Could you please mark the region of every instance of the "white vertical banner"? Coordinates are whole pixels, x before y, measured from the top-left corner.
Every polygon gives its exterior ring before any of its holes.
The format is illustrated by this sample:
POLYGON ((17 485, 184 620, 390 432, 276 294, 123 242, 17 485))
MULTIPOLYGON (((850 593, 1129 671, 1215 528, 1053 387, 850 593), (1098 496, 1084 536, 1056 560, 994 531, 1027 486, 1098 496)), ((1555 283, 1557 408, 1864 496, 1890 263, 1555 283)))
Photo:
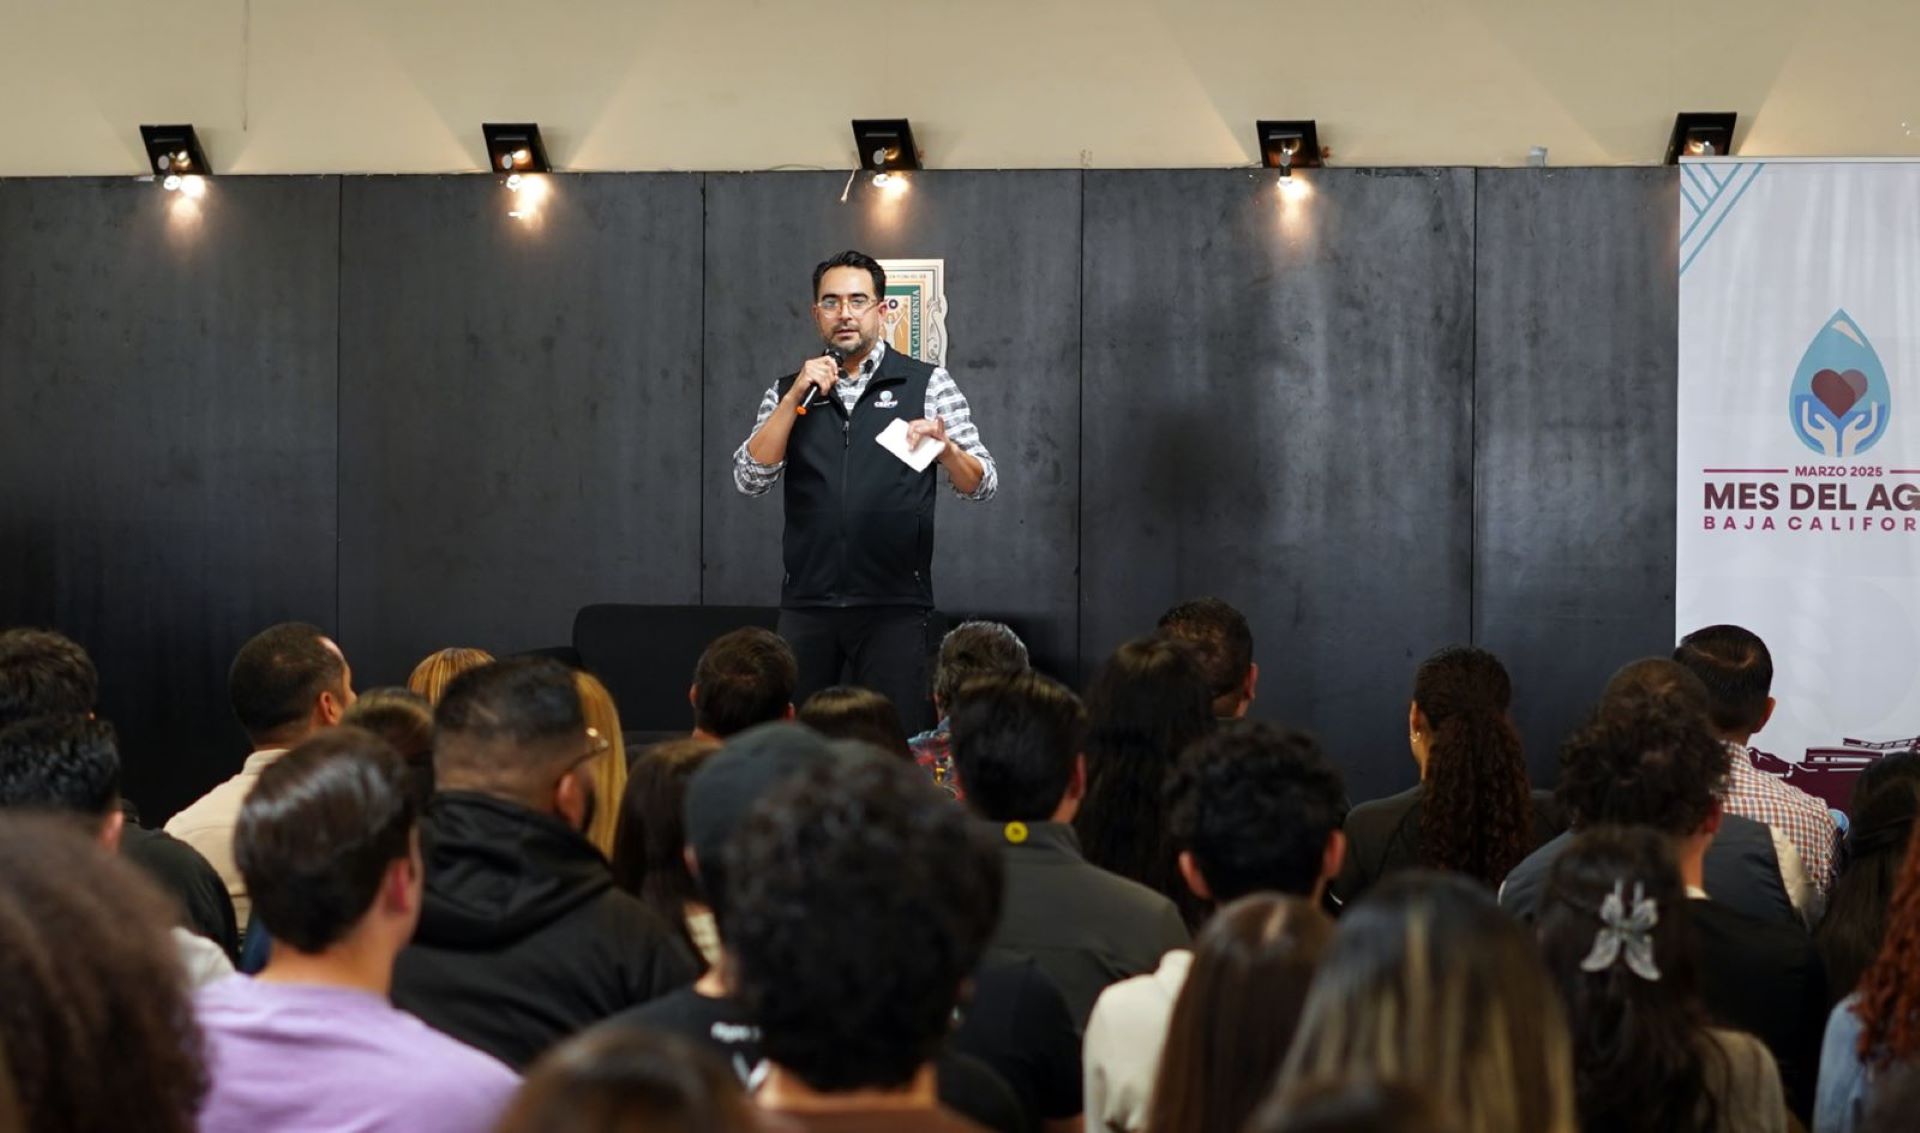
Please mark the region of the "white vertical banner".
POLYGON ((1897 161, 1752 162, 1724 159, 1682 163, 1679 264, 1676 632, 1724 622, 1744 625, 1766 640, 1774 661, 1777 712, 1752 744, 1782 761, 1761 764, 1835 805, 1843 805, 1858 769, 1888 750, 1906 750, 1920 731, 1920 163, 1897 161))

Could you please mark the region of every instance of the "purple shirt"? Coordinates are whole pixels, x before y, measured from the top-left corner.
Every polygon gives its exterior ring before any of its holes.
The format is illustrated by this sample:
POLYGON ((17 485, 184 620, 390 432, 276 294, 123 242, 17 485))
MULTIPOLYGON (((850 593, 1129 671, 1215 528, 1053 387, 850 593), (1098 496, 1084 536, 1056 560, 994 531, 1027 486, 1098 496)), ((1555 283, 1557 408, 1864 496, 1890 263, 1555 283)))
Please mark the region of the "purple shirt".
POLYGON ((502 1063, 435 1030, 372 993, 344 988, 273 983, 235 976, 206 986, 195 994, 196 1015, 205 1034, 210 1089, 200 1115, 200 1133, 252 1133, 268 1129, 288 1133, 482 1133, 493 1128, 518 1086, 518 1077, 502 1063))

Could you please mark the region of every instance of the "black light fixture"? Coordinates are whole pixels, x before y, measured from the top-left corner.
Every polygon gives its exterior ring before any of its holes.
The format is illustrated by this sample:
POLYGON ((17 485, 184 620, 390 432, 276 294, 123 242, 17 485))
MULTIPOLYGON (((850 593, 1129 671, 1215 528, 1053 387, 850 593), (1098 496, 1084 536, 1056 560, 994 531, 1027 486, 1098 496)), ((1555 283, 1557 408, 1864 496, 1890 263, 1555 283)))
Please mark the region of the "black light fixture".
POLYGON ((875 186, 892 193, 904 192, 909 184, 903 174, 923 169, 908 118, 896 119, 860 119, 851 122, 861 169, 870 172, 875 186))
POLYGON ((1667 145, 1664 164, 1677 165, 1681 157, 1725 156, 1730 154, 1737 115, 1735 112, 1682 112, 1676 115, 1675 123, 1667 145))
POLYGON ((212 172, 192 124, 176 125, 141 125, 140 131, 152 172, 167 191, 181 190, 192 196, 199 196, 204 190, 204 179, 212 172))
POLYGON ((1293 170, 1324 166, 1323 153, 1317 135, 1316 120, 1258 120, 1255 126, 1264 167, 1280 170, 1283 179, 1289 178, 1293 170))
POLYGON ((482 123, 490 170, 512 178, 518 175, 552 172, 538 125, 531 123, 506 124, 482 123))

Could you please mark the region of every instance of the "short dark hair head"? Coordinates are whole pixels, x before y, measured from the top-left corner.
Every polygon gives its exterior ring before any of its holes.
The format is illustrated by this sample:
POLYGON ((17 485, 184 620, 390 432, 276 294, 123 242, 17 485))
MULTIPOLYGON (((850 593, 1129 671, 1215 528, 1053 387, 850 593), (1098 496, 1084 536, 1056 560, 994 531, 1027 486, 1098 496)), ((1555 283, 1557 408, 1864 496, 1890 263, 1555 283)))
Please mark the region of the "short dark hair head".
POLYGON ((1168 823, 1174 847, 1191 852, 1217 903, 1223 904, 1260 891, 1311 896, 1319 879, 1329 838, 1342 827, 1348 807, 1342 778, 1313 739, 1304 733, 1265 722, 1243 722, 1228 726, 1192 744, 1181 757, 1167 786, 1168 823))
POLYGON ((0 808, 49 810, 96 818, 106 816, 119 801, 121 770, 114 730, 110 724, 83 715, 34 717, 0 728, 0 808))
POLYGON ((498 1126, 499 1133, 750 1133, 761 1128, 736 1075, 711 1052, 680 1036, 611 1025, 590 1030, 549 1051, 533 1067, 498 1126))
POLYGON ((307 955, 321 952, 347 936, 369 911, 391 863, 410 856, 417 814, 404 761, 383 738, 362 729, 343 727, 319 733, 266 767, 239 812, 234 839, 234 858, 252 899, 254 914, 273 939, 307 955))
POLYGON ((946 710, 950 712, 961 685, 977 677, 1014 674, 1027 671, 1030 667, 1029 653, 1025 644, 1011 628, 1001 623, 983 620, 970 620, 953 628, 943 637, 936 662, 932 697, 946 710))
POLYGON ((1162 615, 1157 626, 1159 633, 1190 643, 1198 653, 1214 699, 1216 710, 1222 708, 1222 702, 1235 698, 1243 687, 1252 664, 1253 639, 1249 622, 1239 610, 1217 597, 1203 597, 1178 604, 1162 615))
POLYGON ((546 657, 519 657, 483 665, 460 674, 447 687, 435 711, 435 771, 437 781, 519 797, 544 786, 561 770, 578 762, 584 754, 585 712, 570 668, 546 657))
POLYGON ((907 736, 897 708, 889 698, 874 690, 851 686, 834 686, 817 692, 808 698, 797 713, 798 721, 830 739, 857 740, 903 759, 913 758, 907 736))
POLYGON ((1561 776, 1557 794, 1574 828, 1605 824, 1649 826, 1672 837, 1697 833, 1725 792, 1731 769, 1728 751, 1708 728, 1705 716, 1682 700, 1627 693, 1607 698, 1584 725, 1565 741, 1560 754, 1561 776))
POLYGON ((144 1133, 191 1133, 206 1087, 201 1038, 169 928, 175 916, 160 892, 133 866, 76 829, 71 820, 47 815, 0 813, 0 931, 0 983, 6 1003, 0 1014, 0 1075, 11 1088, 10 1130, 140 1130, 144 1133))
POLYGON ((853 268, 863 270, 871 275, 874 299, 884 299, 886 292, 886 271, 878 260, 858 251, 846 250, 832 256, 818 264, 813 271, 812 279, 813 297, 818 298, 822 279, 827 272, 836 268, 853 268))
POLYGON ((55 631, 15 627, 0 633, 0 727, 36 715, 85 715, 95 710, 100 685, 97 670, 83 647, 55 631))
POLYGON ((1696 675, 1706 688, 1711 719, 1715 728, 1723 732, 1752 733, 1764 724, 1774 667, 1765 641, 1741 626, 1722 624, 1699 629, 1682 639, 1672 659, 1696 675))
POLYGON ((271 740, 305 719, 322 691, 344 695, 347 682, 346 666, 340 655, 327 647, 324 631, 309 623, 291 622, 271 626, 242 645, 229 671, 229 690, 234 711, 243 729, 255 743, 271 740))
POLYGON ((1075 759, 1083 752, 1088 724, 1087 712, 1077 696, 1061 683, 1035 671, 1018 674, 977 678, 963 686, 949 712, 954 763, 966 787, 968 804, 981 815, 997 822, 1049 820, 1062 801, 1074 774, 1075 759))
POLYGON ((1666 702, 1681 709, 1700 713, 1704 718, 1709 712, 1709 697, 1704 684, 1689 669, 1667 658, 1650 657, 1628 663, 1615 672, 1603 690, 1602 703, 1623 697, 1666 702))
POLYGON ((979 963, 1000 916, 1004 868, 1000 853, 977 825, 911 766, 874 756, 822 764, 782 784, 759 803, 726 852, 731 919, 726 938, 744 1003, 761 1028, 764 1054, 817 1091, 833 1092, 902 1086, 937 1055, 948 1033, 959 990, 979 963))
POLYGON ((431 702, 423 695, 402 687, 387 687, 370 690, 359 695, 352 706, 343 714, 340 724, 362 728, 386 739, 408 766, 410 780, 417 804, 423 808, 434 789, 433 766, 434 712, 431 702))
POLYGON ((1708 1094, 1700 1039, 1709 1021, 1697 997, 1686 894, 1669 838, 1644 827, 1596 826, 1580 832, 1551 863, 1535 926, 1545 961, 1566 1002, 1575 1046, 1576 1094, 1582 1129, 1710 1129, 1718 1125, 1703 1102, 1708 1094), (1584 968, 1605 925, 1602 909, 1617 891, 1628 916, 1637 912, 1640 896, 1651 902, 1657 919, 1648 931, 1658 982, 1650 981, 1630 968, 1624 955, 1597 972, 1584 968))
POLYGON ((700 656, 693 675, 695 724, 702 731, 723 739, 758 724, 780 719, 792 703, 798 681, 797 661, 790 646, 775 633, 760 627, 742 627, 716 638, 700 656))

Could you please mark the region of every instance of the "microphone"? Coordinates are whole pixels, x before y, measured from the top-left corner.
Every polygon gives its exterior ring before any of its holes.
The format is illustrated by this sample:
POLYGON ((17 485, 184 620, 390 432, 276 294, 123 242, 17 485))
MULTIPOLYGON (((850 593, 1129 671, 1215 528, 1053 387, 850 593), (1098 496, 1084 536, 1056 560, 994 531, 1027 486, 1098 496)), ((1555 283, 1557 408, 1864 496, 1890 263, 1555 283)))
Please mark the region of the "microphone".
MULTIPOLYGON (((806 394, 796 408, 796 414, 803 416, 823 398, 820 389, 817 385, 810 385, 806 394)), ((846 352, 836 346, 828 345, 822 355, 833 359, 837 367, 843 365, 846 358, 846 352)))

